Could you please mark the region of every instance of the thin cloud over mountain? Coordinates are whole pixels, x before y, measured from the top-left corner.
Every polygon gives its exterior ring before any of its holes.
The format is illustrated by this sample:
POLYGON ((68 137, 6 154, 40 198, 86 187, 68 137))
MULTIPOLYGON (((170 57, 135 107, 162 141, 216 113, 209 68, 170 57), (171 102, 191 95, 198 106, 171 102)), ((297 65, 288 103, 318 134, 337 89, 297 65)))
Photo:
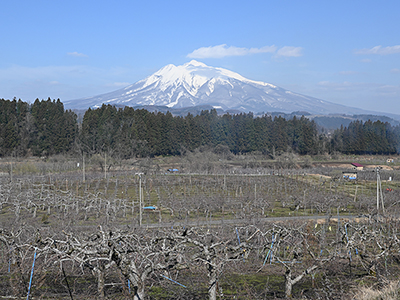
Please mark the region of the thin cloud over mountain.
POLYGON ((254 54, 265 53, 275 53, 279 56, 292 57, 297 57, 302 56, 303 47, 284 46, 277 51, 278 48, 274 45, 270 46, 266 46, 259 48, 249 48, 232 46, 228 46, 225 44, 215 46, 202 47, 195 50, 187 55, 188 58, 195 58, 199 59, 210 58, 222 58, 230 56, 242 56, 254 54))
POLYGON ((273 46, 267 46, 260 48, 249 48, 230 46, 229 47, 225 44, 221 44, 216 46, 202 47, 193 51, 193 52, 187 55, 187 57, 192 58, 221 58, 229 56, 243 56, 252 54, 263 53, 274 53, 276 50, 276 46, 272 45, 273 46))

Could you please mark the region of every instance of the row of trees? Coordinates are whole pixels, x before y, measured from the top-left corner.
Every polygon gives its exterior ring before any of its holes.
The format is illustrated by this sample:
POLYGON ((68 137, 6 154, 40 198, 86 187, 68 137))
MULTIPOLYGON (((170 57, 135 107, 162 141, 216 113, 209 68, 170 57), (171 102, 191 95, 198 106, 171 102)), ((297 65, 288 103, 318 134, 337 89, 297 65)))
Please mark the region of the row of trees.
POLYGON ((118 109, 110 105, 103 105, 100 109, 87 109, 79 131, 76 113, 65 109, 60 100, 36 101, 31 105, 20 100, 11 101, 0 99, 0 156, 16 155, 21 156, 32 154, 38 156, 65 153, 75 150, 87 154, 106 153, 117 158, 124 159, 140 156, 179 155, 188 150, 192 151, 203 146, 217 147, 220 151, 229 151, 235 154, 257 151, 273 155, 282 151, 291 151, 301 154, 316 154, 336 151, 346 153, 392 154, 397 152, 400 139, 400 130, 399 126, 393 128, 389 123, 355 121, 347 127, 337 129, 330 141, 325 135, 319 134, 315 123, 304 117, 299 118, 295 117, 289 120, 279 117, 264 116, 255 118, 252 113, 232 115, 228 114, 218 116, 216 110, 204 111, 195 116, 189 114, 185 117, 175 117, 170 113, 153 113, 143 109, 138 110, 128 107, 118 109))

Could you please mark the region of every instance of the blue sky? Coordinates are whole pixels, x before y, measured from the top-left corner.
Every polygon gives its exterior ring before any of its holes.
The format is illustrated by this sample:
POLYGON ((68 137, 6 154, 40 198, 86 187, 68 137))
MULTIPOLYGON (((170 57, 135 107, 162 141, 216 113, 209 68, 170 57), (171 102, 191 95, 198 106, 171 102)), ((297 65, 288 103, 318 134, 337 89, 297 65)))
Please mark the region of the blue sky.
POLYGON ((226 1, 210 0, 194 1, 110 1, 92 0, 46 1, 15 0, 2 2, 0 10, 0 98, 11 99, 15 97, 30 102, 36 99, 58 98, 62 101, 92 96, 115 90, 142 79, 168 64, 180 65, 195 59, 211 66, 227 68, 253 80, 264 81, 300 93, 344 105, 377 111, 400 114, 400 1, 357 1, 292 1, 286 0, 266 1, 226 1))

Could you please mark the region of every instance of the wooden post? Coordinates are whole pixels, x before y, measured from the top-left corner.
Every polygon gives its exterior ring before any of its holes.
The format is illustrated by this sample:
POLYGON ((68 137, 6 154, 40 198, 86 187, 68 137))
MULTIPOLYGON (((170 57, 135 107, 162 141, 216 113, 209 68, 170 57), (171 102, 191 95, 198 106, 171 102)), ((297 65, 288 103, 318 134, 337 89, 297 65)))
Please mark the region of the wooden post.
POLYGON ((354 202, 356 202, 357 193, 358 185, 356 185, 355 195, 354 198, 354 202))
POLYGON ((82 167, 83 171, 83 182, 85 182, 85 157, 83 153, 83 163, 82 167))
POLYGON ((106 154, 105 152, 105 162, 104 166, 105 178, 104 176, 105 180, 107 176, 107 169, 106 166, 107 168, 106 161, 106 157, 107 159, 106 154))

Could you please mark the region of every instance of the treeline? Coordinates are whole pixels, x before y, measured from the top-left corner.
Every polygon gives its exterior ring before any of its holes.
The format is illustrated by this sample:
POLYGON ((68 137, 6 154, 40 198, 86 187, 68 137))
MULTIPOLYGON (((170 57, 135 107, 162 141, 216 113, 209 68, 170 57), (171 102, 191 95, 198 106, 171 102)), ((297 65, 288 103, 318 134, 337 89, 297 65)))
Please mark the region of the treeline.
POLYGON ((12 101, 0 99, 0 156, 20 156, 33 155, 37 156, 50 155, 69 152, 74 147, 74 142, 78 135, 78 127, 76 114, 69 110, 65 111, 63 105, 59 99, 51 101, 50 97, 47 101, 39 101, 38 99, 31 105, 23 101, 14 99, 12 101))
POLYGON ((195 116, 189 114, 185 117, 175 117, 170 113, 156 113, 141 109, 134 109, 130 107, 116 108, 110 105, 104 105, 100 108, 87 110, 80 125, 74 112, 65 109, 60 100, 36 100, 32 105, 17 99, 11 101, 0 99, 0 156, 14 155, 19 156, 31 155, 40 156, 76 152, 89 154, 104 153, 120 159, 161 155, 179 155, 187 151, 192 151, 203 146, 212 147, 216 151, 238 154, 259 151, 273 156, 279 152, 292 151, 301 154, 331 153, 335 151, 351 154, 397 154, 400 137, 400 126, 392 127, 389 123, 375 122, 354 122, 335 131, 331 139, 325 135, 319 134, 316 124, 305 117, 288 119, 268 116, 254 118, 253 113, 232 115, 228 114, 219 116, 215 110, 205 111, 195 116))
POLYGON ((355 121, 350 123, 348 127, 342 127, 334 132, 331 142, 333 151, 337 151, 346 154, 394 154, 399 152, 400 134, 400 126, 393 127, 388 123, 384 123, 380 121, 371 122, 370 120, 363 123, 362 121, 355 121))
POLYGON ((289 120, 278 117, 273 119, 268 116, 254 119, 253 114, 243 114, 218 116, 216 110, 204 111, 195 116, 189 114, 185 117, 175 117, 170 113, 152 113, 143 109, 137 110, 130 107, 119 109, 109 105, 104 105, 100 108, 95 110, 89 109, 85 114, 83 120, 80 139, 83 149, 89 153, 112 152, 116 157, 127 158, 137 155, 143 156, 166 155, 178 155, 187 150, 191 151, 202 146, 218 147, 221 151, 228 150, 235 154, 257 151, 270 152, 292 150, 301 154, 313 154, 317 152, 319 139, 318 133, 315 123, 303 117, 289 120))

